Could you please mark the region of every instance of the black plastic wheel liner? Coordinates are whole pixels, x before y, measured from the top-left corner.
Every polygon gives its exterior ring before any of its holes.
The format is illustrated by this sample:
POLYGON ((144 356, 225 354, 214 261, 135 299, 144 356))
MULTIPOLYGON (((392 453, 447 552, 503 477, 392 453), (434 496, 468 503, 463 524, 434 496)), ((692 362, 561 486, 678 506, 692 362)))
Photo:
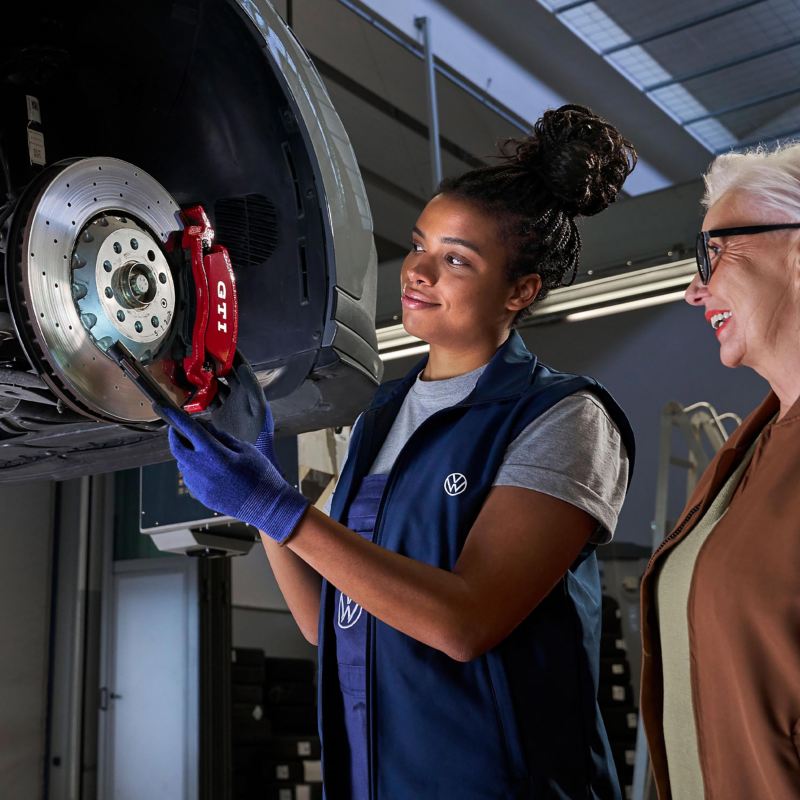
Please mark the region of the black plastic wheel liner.
MULTIPOLYGON (((255 210, 232 231, 228 220, 221 218, 217 239, 224 245, 226 228, 230 230, 240 306, 240 350, 256 369, 285 362, 290 356, 317 351, 325 322, 327 281, 322 205, 307 148, 290 106, 247 20, 227 0, 199 0, 192 2, 92 0, 79 3, 48 2, 15 6, 14 16, 4 12, 0 26, 0 100, 3 108, 24 109, 26 93, 39 98, 48 163, 76 156, 101 155, 122 158, 149 172, 182 205, 201 202, 216 225, 216 210, 246 205, 255 210), (248 254, 236 264, 236 251, 248 254)), ((23 115, 8 114, 16 129, 0 131, 8 152, 13 180, 30 178, 23 115)), ((275 383, 273 393, 288 394, 304 379, 307 368, 294 379, 275 383)))

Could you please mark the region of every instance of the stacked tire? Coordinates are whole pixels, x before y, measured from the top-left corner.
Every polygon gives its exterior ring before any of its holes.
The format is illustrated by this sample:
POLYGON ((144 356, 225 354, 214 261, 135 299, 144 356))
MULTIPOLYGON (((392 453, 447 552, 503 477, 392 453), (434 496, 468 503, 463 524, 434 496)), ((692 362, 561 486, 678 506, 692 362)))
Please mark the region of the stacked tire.
POLYGON ((322 800, 320 745, 317 730, 314 678, 315 666, 312 661, 302 659, 268 658, 262 650, 248 648, 234 648, 232 654, 232 711, 233 799, 239 800, 322 800))
POLYGON ((598 697, 619 778, 623 796, 627 800, 632 799, 632 790, 638 717, 638 711, 631 683, 631 671, 627 653, 627 646, 623 635, 621 610, 618 601, 605 593, 602 598, 603 602, 600 674, 598 697))

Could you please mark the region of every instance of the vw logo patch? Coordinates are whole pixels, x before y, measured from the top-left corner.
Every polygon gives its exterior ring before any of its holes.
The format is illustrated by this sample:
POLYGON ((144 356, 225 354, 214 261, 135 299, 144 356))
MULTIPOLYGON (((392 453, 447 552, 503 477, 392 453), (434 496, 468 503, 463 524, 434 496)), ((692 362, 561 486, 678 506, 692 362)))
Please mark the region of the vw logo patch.
POLYGON ((339 594, 338 617, 337 623, 341 629, 347 629, 355 625, 362 613, 362 607, 343 594, 339 594))
POLYGON ((460 494, 466 490, 467 486, 467 477, 461 473, 452 473, 445 478, 444 486, 445 492, 450 496, 455 496, 460 494))

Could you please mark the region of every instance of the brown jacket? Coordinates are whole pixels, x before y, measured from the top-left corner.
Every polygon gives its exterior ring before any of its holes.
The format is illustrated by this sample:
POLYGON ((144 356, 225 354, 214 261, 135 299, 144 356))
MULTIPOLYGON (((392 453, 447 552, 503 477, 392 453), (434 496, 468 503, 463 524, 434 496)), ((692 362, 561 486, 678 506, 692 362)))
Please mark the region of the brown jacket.
POLYGON ((665 554, 691 530, 760 432, 765 430, 726 513, 698 554, 688 602, 692 687, 700 758, 707 800, 798 800, 800 796, 800 401, 779 421, 767 426, 779 409, 778 399, 771 393, 731 436, 701 478, 678 524, 656 551, 644 575, 641 592, 643 652, 641 711, 646 730, 660 800, 671 798, 662 729, 662 679, 658 629, 654 599, 656 570, 665 554))

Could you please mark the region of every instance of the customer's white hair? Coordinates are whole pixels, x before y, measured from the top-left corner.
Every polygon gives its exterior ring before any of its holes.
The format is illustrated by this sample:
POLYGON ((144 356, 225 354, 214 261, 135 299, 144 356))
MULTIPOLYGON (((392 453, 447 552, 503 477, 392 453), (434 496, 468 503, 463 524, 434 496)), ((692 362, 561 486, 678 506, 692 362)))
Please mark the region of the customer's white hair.
POLYGON ((800 222, 800 142, 792 141, 769 148, 760 146, 744 153, 730 153, 718 156, 712 163, 704 178, 706 188, 702 203, 707 210, 726 193, 733 190, 741 191, 749 195, 755 204, 762 209, 777 213, 774 222, 800 222))

